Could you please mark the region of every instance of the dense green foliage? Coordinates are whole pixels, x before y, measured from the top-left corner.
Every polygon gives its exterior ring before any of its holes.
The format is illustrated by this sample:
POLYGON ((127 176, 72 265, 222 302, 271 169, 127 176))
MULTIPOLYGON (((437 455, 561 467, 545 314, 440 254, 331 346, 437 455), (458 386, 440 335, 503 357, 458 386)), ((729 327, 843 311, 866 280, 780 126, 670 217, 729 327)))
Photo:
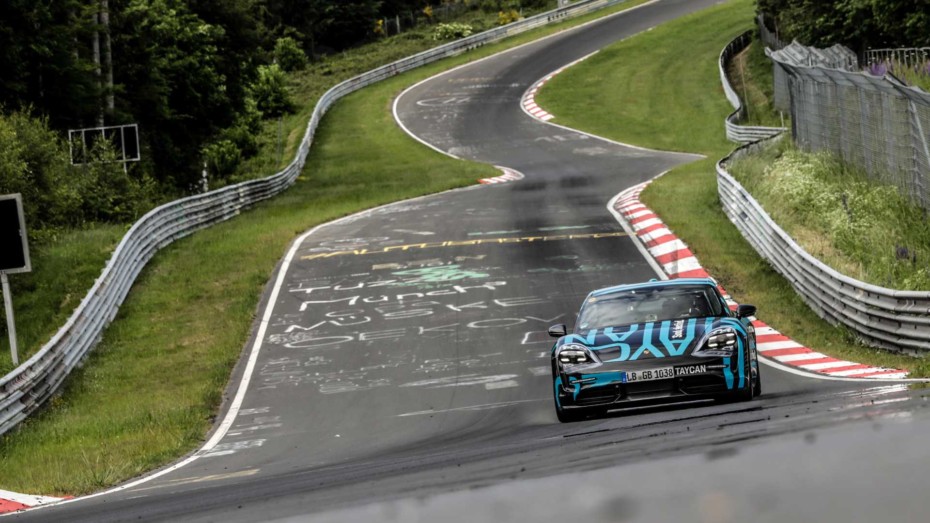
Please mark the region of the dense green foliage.
MULTIPOLYGON (((34 179, 57 180, 70 171, 66 145, 50 135, 67 136, 66 130, 133 123, 139 124, 143 162, 131 165, 126 178, 108 186, 124 189, 114 201, 104 193, 94 202, 80 191, 68 193, 85 205, 102 203, 110 207, 71 215, 71 208, 51 209, 48 204, 59 197, 54 182, 24 190, 11 163, 0 174, 0 193, 42 191, 42 198, 26 198, 31 217, 40 217, 33 228, 92 219, 129 220, 154 200, 170 199, 182 193, 198 190, 202 167, 206 161, 213 187, 243 176, 233 176, 242 161, 257 153, 256 137, 263 119, 276 119, 296 108, 289 96, 286 72, 298 71, 328 55, 383 37, 384 20, 404 19, 403 29, 447 21, 449 16, 485 9, 537 8, 554 4, 552 0, 475 0, 433 1, 436 9, 425 10, 431 0, 68 0, 54 1, 12 0, 0 3, 0 105, 1 112, 29 113, 43 122, 37 126, 49 133, 44 162, 29 163, 34 179), (144 196, 134 186, 147 187, 144 196)), ((87 171, 122 171, 122 167, 96 165, 87 171)), ((12 144, 8 157, 25 148, 24 144, 12 144)), ((7 140, 19 140, 8 133, 7 140)))
POLYGON ((930 46, 930 0, 756 0, 758 10, 771 16, 773 27, 786 42, 796 38, 803 44, 825 47, 840 43, 858 52, 873 48, 920 47, 930 46))
POLYGON ((287 36, 277 40, 274 48, 275 62, 279 64, 281 68, 288 72, 302 69, 307 66, 307 59, 306 55, 294 38, 287 36))
POLYGON ((90 162, 84 165, 72 166, 69 159, 68 147, 55 132, 50 129, 46 119, 33 117, 21 110, 7 115, 0 114, 0 193, 21 193, 25 202, 26 219, 33 236, 52 233, 62 227, 83 227, 87 222, 108 221, 120 222, 133 220, 150 207, 155 196, 153 181, 145 177, 134 177, 127 174, 119 164, 114 162, 115 153, 106 141, 100 141, 90 152, 90 162))

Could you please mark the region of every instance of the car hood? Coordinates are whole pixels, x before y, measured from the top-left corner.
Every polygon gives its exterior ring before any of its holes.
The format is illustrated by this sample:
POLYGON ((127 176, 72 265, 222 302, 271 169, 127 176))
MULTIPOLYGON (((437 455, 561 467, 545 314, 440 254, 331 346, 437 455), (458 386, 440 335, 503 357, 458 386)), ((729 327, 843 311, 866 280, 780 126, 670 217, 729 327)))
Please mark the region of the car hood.
POLYGON ((706 333, 716 328, 727 326, 734 328, 745 339, 746 331, 741 322, 734 318, 708 317, 661 321, 611 327, 566 335, 558 340, 553 350, 565 344, 581 344, 593 351, 601 362, 628 361, 690 355, 702 342, 706 333))

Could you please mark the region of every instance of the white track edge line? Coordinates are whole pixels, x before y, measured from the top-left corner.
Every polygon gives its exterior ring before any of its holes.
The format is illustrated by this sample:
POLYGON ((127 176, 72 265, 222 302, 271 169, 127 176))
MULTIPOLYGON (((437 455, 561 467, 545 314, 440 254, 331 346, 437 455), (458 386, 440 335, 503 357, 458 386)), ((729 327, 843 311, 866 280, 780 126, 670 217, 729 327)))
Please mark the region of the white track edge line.
MULTIPOLYGON (((630 192, 641 186, 645 186, 648 181, 624 190, 617 194, 608 202, 607 207, 608 211, 613 215, 616 220, 632 239, 632 241, 650 266, 662 280, 668 280, 669 277, 655 259, 648 251, 643 243, 620 213, 615 208, 615 203, 628 192, 630 192)), ((661 177, 668 170, 656 176, 656 178, 661 177)))

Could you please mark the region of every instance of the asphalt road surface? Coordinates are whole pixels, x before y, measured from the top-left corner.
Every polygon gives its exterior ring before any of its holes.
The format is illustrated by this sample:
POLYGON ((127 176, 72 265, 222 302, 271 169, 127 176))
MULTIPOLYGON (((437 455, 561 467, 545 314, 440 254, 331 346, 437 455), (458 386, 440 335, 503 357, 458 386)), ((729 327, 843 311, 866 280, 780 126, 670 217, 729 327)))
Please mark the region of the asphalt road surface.
POLYGON ((593 288, 657 277, 606 207, 613 194, 696 157, 631 148, 535 121, 520 110, 519 97, 537 80, 568 62, 660 23, 717 3, 709 0, 665 0, 442 74, 407 91, 398 101, 395 113, 409 132, 434 147, 460 157, 509 167, 526 175, 522 181, 460 190, 387 206, 315 229, 296 243, 265 296, 268 323, 256 323, 257 351, 250 345, 231 382, 226 409, 233 409, 214 446, 151 480, 99 496, 12 516, 29 521, 156 521, 388 520, 584 518, 596 521, 658 521, 673 517, 710 521, 758 518, 826 521, 864 504, 858 515, 890 514, 884 500, 908 517, 922 498, 909 497, 920 469, 913 460, 887 458, 890 443, 925 460, 928 452, 912 434, 927 426, 923 395, 900 385, 810 379, 763 366, 763 397, 741 405, 694 404, 614 413, 603 419, 560 425, 553 411, 546 330, 551 323, 571 323, 582 298, 593 288), (876 476, 897 489, 894 497, 870 490, 859 496, 849 495, 876 476), (248 379, 240 399, 233 400, 244 377, 248 379), (818 487, 833 496, 818 497, 818 487))

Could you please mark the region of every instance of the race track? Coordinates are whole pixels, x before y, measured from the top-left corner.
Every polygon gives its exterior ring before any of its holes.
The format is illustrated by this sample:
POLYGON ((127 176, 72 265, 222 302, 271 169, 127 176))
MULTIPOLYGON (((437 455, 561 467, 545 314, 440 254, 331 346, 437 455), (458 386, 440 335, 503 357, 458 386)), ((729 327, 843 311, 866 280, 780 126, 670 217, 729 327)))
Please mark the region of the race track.
MULTIPOLYGON (((665 473, 679 467, 698 478, 708 463, 740 470, 780 463, 786 454, 805 463, 817 455, 773 447, 821 430, 834 431, 824 439, 855 442, 846 452, 869 447, 882 431, 859 431, 851 421, 915 415, 924 406, 921 394, 898 385, 813 379, 763 366, 764 395, 754 402, 732 405, 705 404, 644 409, 573 424, 558 424, 552 406, 548 325, 572 322, 581 300, 592 288, 655 278, 656 273, 606 207, 614 194, 697 157, 628 147, 534 120, 520 109, 521 95, 541 77, 610 43, 718 2, 710 0, 662 0, 448 72, 411 88, 398 99, 395 110, 400 123, 419 140, 451 155, 510 168, 526 176, 522 180, 459 190, 386 206, 314 229, 298 241, 270 284, 260 311, 269 321, 256 323, 257 343, 249 346, 231 382, 227 409, 233 409, 211 449, 152 479, 111 493, 13 516, 28 521, 268 521, 317 516, 322 520, 449 518, 464 521, 472 499, 479 521, 503 515, 516 520, 520 505, 530 503, 525 485, 537 485, 539 494, 525 514, 560 514, 598 520, 649 520, 667 513, 650 512, 649 502, 662 497, 639 482, 623 483, 626 472, 661 463, 665 473), (623 498, 592 494, 592 505, 561 502, 559 484, 618 482, 623 498), (588 473, 566 481, 558 475, 588 473)), ((692 513, 688 506, 667 505, 669 516, 692 513)), ((774 477, 773 486, 791 478, 774 477)))

